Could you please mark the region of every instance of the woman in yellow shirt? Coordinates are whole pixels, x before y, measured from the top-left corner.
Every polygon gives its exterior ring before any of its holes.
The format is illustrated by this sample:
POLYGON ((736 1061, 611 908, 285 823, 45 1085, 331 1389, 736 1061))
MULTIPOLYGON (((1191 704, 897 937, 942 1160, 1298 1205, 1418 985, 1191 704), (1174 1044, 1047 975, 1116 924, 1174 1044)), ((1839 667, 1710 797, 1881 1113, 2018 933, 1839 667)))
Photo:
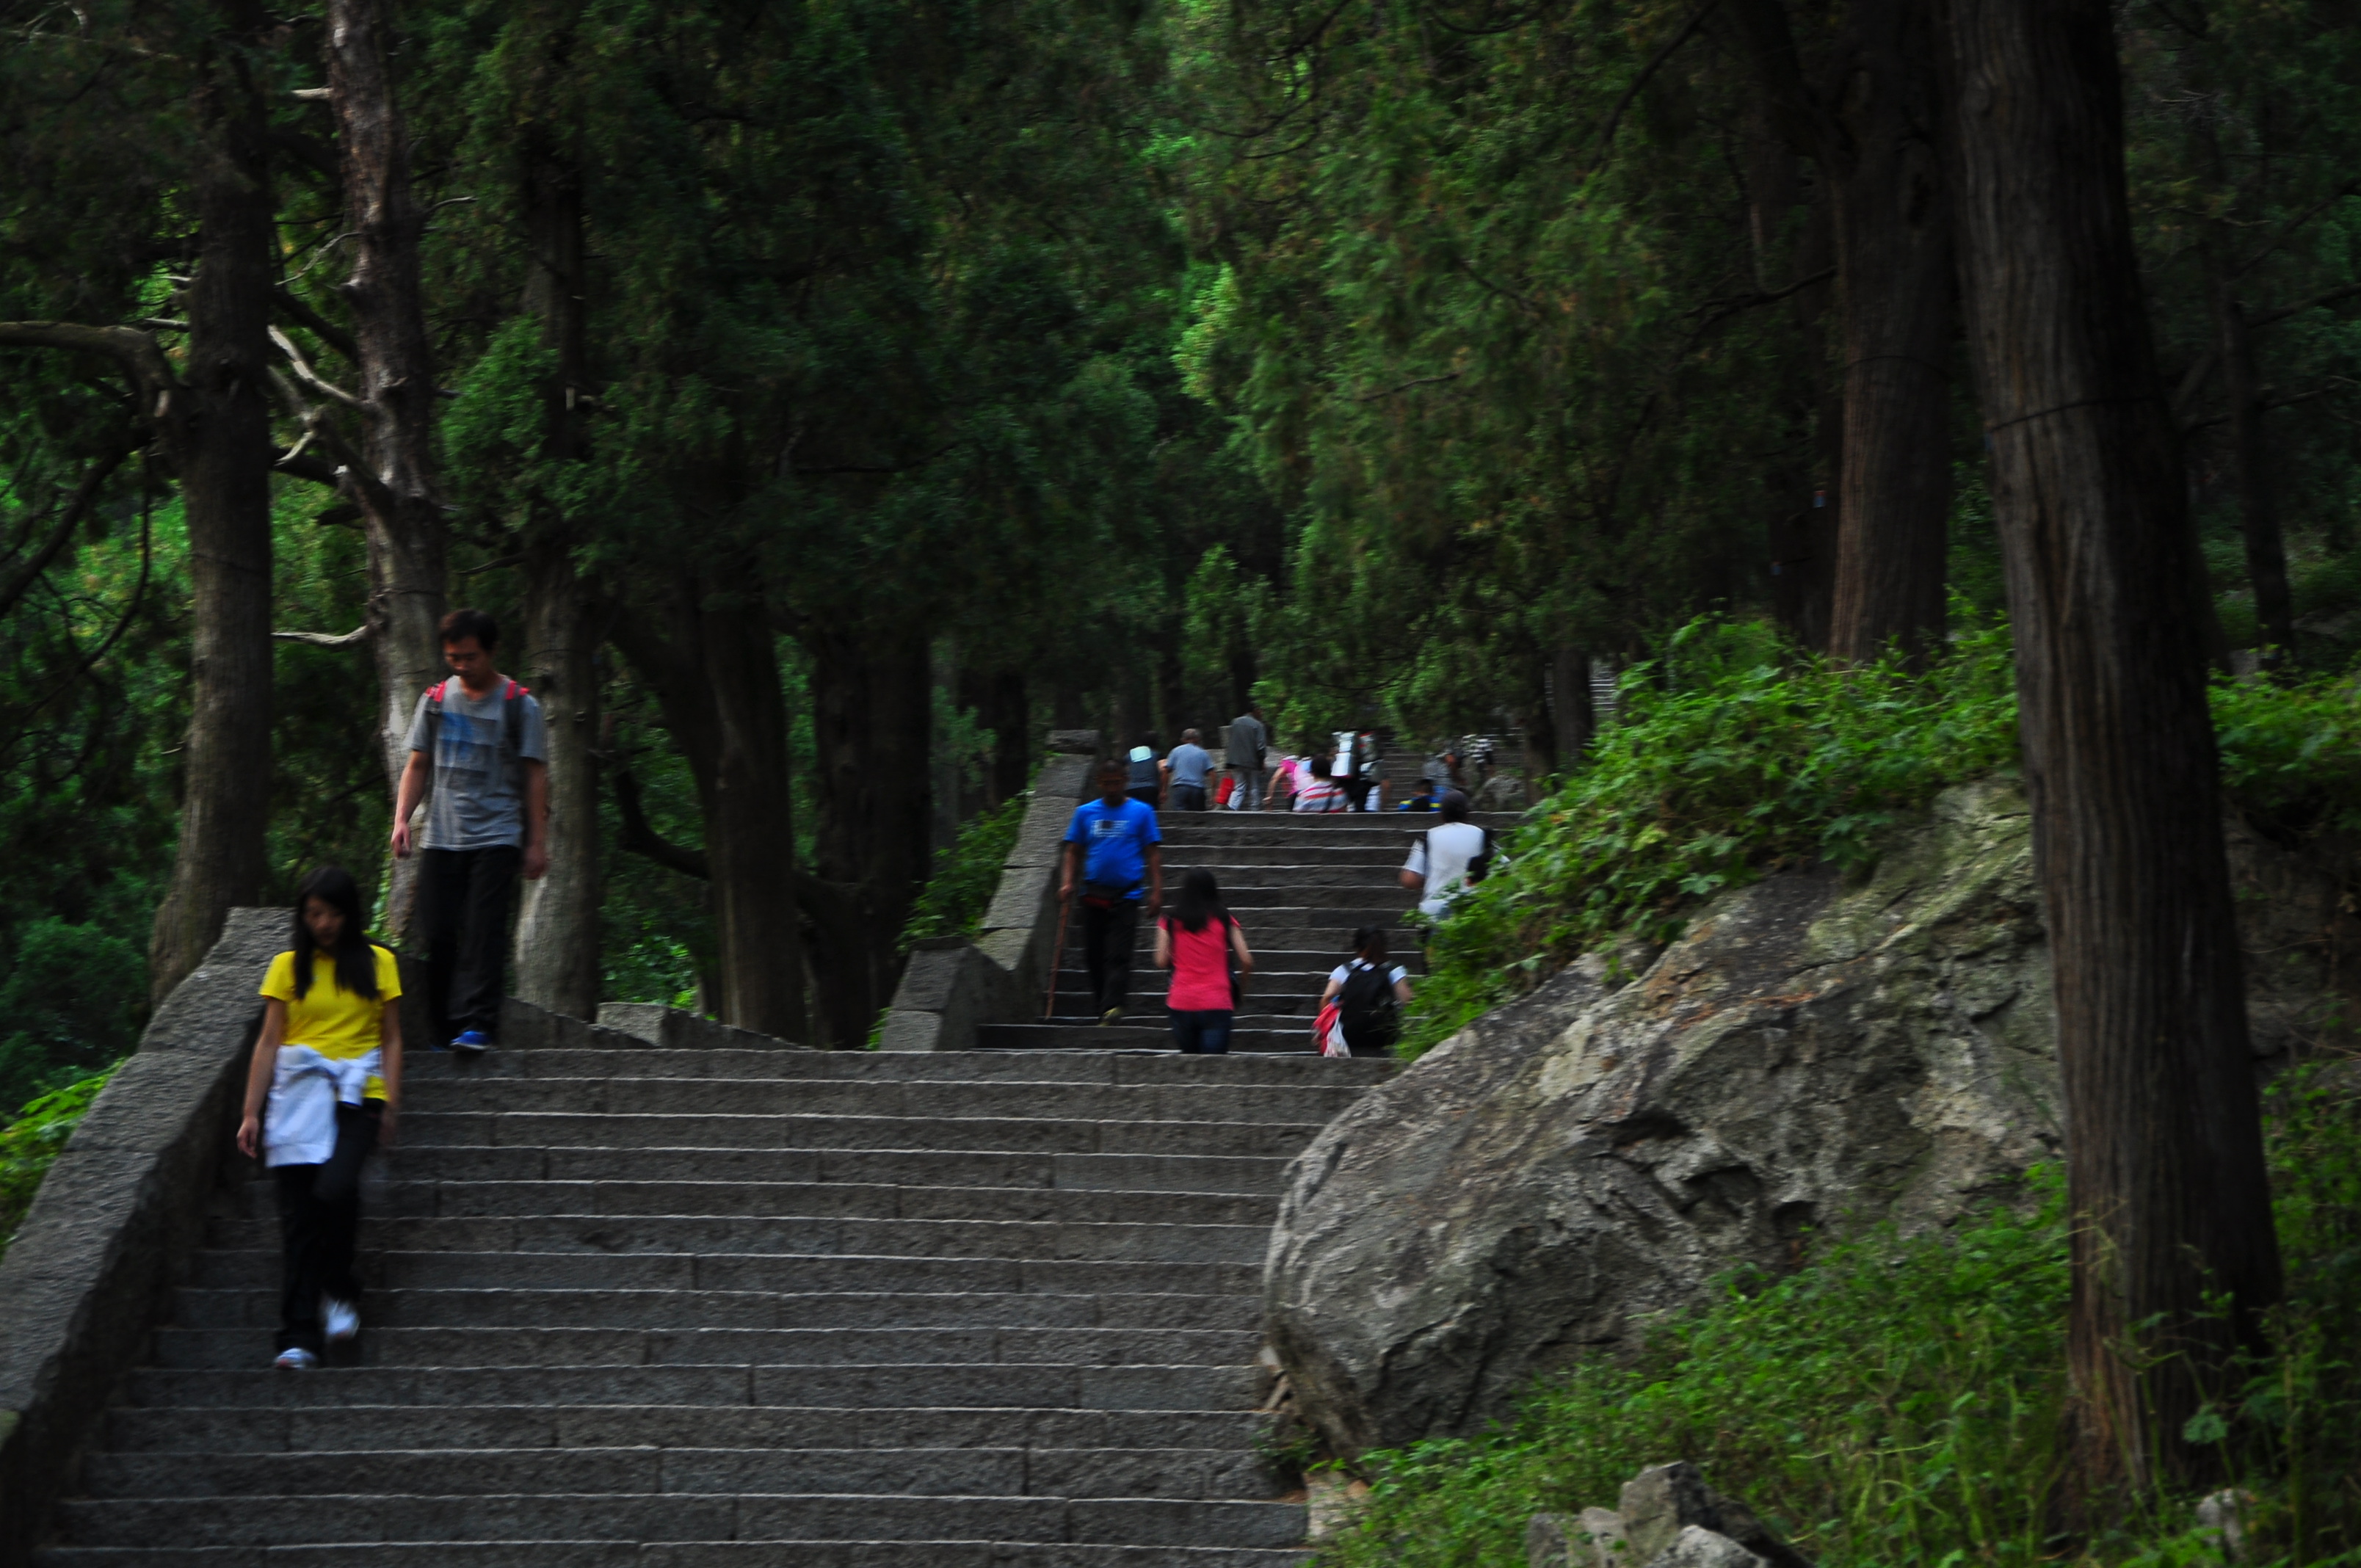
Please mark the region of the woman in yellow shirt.
POLYGON ((367 941, 357 884, 344 870, 328 866, 311 872, 299 892, 291 949, 275 957, 259 991, 267 1004, 252 1060, 236 1146, 247 1157, 260 1156, 276 1175, 284 1253, 281 1323, 275 1365, 297 1370, 315 1366, 327 1343, 348 1341, 358 1333, 360 1287, 353 1270, 359 1218, 359 1168, 371 1147, 393 1144, 401 1074, 398 967, 391 952, 367 941))

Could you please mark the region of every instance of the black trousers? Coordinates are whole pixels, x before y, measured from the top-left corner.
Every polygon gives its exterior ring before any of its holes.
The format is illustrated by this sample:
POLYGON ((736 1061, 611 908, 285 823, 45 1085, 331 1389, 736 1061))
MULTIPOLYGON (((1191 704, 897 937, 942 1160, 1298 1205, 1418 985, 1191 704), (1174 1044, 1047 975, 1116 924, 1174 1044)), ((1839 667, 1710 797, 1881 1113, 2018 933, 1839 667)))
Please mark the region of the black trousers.
POLYGON ((1086 897, 1082 904, 1085 963, 1097 1010, 1126 1006, 1137 933, 1139 900, 1120 897, 1110 900, 1104 907, 1086 897))
POLYGON ((521 862, 521 850, 515 845, 464 850, 425 850, 419 893, 430 968, 429 1021, 444 1038, 472 1028, 496 1038, 509 935, 510 905, 521 862))
POLYGON ((372 1099, 357 1107, 339 1105, 336 1110, 337 1136, 334 1151, 326 1164, 274 1167, 284 1255, 279 1349, 302 1348, 317 1354, 325 1348, 320 1306, 323 1294, 357 1303, 361 1288, 354 1269, 360 1210, 359 1179, 364 1159, 376 1145, 384 1102, 372 1099))
POLYGON ((1171 797, 1173 809, 1190 811, 1202 811, 1206 808, 1207 794, 1205 786, 1178 784, 1172 785, 1171 797))

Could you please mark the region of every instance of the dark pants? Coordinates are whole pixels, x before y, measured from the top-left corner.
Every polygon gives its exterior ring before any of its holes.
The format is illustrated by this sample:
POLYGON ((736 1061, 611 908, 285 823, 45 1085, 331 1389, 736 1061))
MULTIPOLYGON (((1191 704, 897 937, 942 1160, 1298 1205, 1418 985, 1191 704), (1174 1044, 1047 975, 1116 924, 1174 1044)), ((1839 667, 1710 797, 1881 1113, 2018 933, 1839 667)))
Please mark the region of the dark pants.
POLYGON ((1177 1048, 1184 1054, 1228 1054, 1235 1014, 1231 1009, 1197 1011, 1171 1011, 1169 1015, 1177 1048))
POLYGON ((1200 812, 1206 810, 1206 788, 1201 784, 1193 785, 1176 783, 1171 791, 1173 809, 1200 812))
POLYGON ((336 1144, 327 1163, 317 1165, 286 1165, 274 1168, 284 1251, 281 1320, 277 1349, 302 1348, 317 1354, 324 1349, 320 1302, 324 1294, 357 1303, 361 1290, 354 1267, 360 1209, 359 1179, 363 1161, 376 1144, 384 1102, 370 1099, 358 1107, 338 1105, 336 1144))
POLYGON ((493 1037, 498 1029, 509 928, 510 905, 521 861, 521 850, 514 845, 467 850, 424 850, 420 892, 430 967, 429 1019, 444 1039, 470 1028, 493 1037))
POLYGON ((1159 808, 1161 791, 1159 785, 1143 785, 1134 787, 1126 791, 1127 797, 1153 808, 1159 808))
POLYGON ((1233 796, 1240 810, 1257 810, 1262 807, 1264 801, 1265 771, 1257 766, 1250 769, 1235 769, 1238 784, 1237 793, 1233 796))
POLYGON ((1096 901, 1085 897, 1082 909, 1085 960, 1096 1010, 1126 1006, 1137 938, 1140 900, 1120 897, 1107 901, 1104 907, 1096 901))

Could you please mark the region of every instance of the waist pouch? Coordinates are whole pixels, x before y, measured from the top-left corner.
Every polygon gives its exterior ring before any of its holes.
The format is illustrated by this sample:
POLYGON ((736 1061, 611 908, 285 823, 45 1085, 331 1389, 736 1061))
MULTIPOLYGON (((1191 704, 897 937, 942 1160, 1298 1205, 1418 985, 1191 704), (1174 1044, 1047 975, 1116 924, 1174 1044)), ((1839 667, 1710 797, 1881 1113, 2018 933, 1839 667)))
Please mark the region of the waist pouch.
POLYGON ((1100 908, 1111 908, 1116 902, 1126 900, 1141 884, 1136 882, 1128 884, 1117 884, 1087 881, 1082 884, 1082 894, 1084 904, 1100 908))

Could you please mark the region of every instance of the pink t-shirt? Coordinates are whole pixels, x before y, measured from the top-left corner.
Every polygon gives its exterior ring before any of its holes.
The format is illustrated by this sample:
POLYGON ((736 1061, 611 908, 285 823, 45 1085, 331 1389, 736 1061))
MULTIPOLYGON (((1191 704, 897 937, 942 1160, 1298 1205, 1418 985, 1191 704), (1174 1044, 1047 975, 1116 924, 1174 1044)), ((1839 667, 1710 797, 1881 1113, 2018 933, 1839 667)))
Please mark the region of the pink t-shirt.
POLYGON ((1228 926, 1221 919, 1209 920, 1202 929, 1192 933, 1176 920, 1167 919, 1163 925, 1170 938, 1173 962, 1168 1008, 1176 1012, 1226 1011, 1234 1006, 1228 967, 1228 926))

